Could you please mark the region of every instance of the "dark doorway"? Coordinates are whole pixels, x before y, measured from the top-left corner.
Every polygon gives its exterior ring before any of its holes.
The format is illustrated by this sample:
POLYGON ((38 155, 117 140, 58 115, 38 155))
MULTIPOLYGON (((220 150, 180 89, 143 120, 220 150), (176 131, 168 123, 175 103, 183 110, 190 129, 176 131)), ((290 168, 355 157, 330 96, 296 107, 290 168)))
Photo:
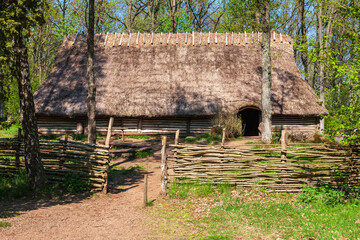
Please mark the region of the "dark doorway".
POLYGON ((259 125, 259 121, 261 112, 259 110, 248 108, 246 108, 238 113, 238 117, 242 116, 241 117, 243 127, 244 131, 243 129, 244 136, 259 136, 259 128, 258 130, 259 125))

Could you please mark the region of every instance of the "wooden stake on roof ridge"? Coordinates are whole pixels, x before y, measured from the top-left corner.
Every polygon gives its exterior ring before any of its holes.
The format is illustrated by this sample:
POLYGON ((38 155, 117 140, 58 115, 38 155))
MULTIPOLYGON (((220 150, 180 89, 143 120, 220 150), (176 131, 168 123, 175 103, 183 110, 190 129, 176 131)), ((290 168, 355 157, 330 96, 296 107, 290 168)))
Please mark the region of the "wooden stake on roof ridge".
POLYGON ((273 33, 273 41, 277 40, 276 39, 275 34, 275 30, 273 33))
POLYGON ((104 42, 104 46, 106 46, 106 44, 108 37, 108 33, 107 31, 106 37, 104 42))
POLYGON ((143 37, 143 44, 147 43, 146 42, 146 34, 144 32, 143 37))
POLYGON ((215 32, 215 44, 217 44, 217 32, 215 32))
POLYGON ((117 33, 115 32, 113 43, 113 48, 115 46, 116 38, 117 33))
POLYGON ((251 33, 251 38, 253 44, 255 42, 254 37, 254 32, 251 33))
POLYGON ((258 31, 258 42, 260 42, 259 36, 260 38, 260 33, 258 31))
POLYGON ((209 30, 208 40, 208 44, 210 44, 210 34, 211 34, 209 30))
POLYGON ((123 38, 124 33, 122 33, 121 36, 119 43, 119 46, 121 46, 123 38))
POLYGON ((168 39, 167 38, 167 43, 168 45, 170 40, 171 34, 171 32, 169 32, 168 39))
POLYGON ((238 44, 241 44, 241 35, 239 31, 238 36, 238 41, 239 39, 238 44))
POLYGON ((187 31, 185 34, 185 44, 187 44, 187 31))
POLYGON ((151 44, 153 44, 154 37, 154 33, 152 32, 151 44))
POLYGON ((138 45, 139 41, 139 37, 140 33, 138 31, 136 41, 136 45, 138 45))
POLYGON ((178 33, 177 31, 176 40, 176 44, 178 44, 178 33))
POLYGON ((228 37, 227 32, 225 33, 226 39, 226 47, 228 44, 228 37))
POLYGON ((282 43, 283 42, 282 35, 280 32, 280 42, 282 43))
POLYGON ((66 44, 68 39, 67 39, 69 35, 69 33, 65 38, 65 40, 63 46, 63 48, 66 44))
POLYGON ((73 45, 74 45, 77 39, 79 33, 77 33, 72 44, 73 45))
POLYGON ((131 31, 129 34, 128 45, 127 43, 128 48, 130 46, 131 38, 131 31))
POLYGON ((201 32, 199 33, 200 35, 199 45, 201 46, 202 41, 201 36, 201 32))
POLYGON ((160 34, 160 44, 162 44, 162 31, 160 34))
POLYGON ((247 41, 247 32, 245 30, 245 44, 249 43, 247 41))
POLYGON ((234 35, 232 31, 231 40, 231 45, 235 44, 234 43, 234 35))

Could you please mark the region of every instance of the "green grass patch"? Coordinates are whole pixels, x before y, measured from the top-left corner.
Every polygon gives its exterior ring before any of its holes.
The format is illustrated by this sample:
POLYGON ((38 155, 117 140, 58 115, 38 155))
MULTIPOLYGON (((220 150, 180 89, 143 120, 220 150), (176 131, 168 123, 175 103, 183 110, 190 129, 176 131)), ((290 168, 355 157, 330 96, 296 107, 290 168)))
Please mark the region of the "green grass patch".
POLYGON ((153 150, 150 150, 146 151, 135 151, 133 155, 134 158, 144 158, 153 156, 154 154, 153 150))
POLYGON ((0 138, 11 138, 18 134, 18 129, 21 128, 21 124, 17 123, 15 123, 10 125, 8 124, 7 124, 0 128, 0 138))
POLYGON ((88 136, 84 134, 75 134, 73 135, 72 136, 73 140, 75 141, 79 141, 84 142, 88 140, 88 136))
POLYGON ((42 140, 60 140, 60 136, 49 134, 51 135, 42 135, 39 137, 41 141, 42 140))
POLYGON ((263 189, 235 189, 229 185, 219 185, 173 182, 169 189, 169 199, 163 200, 166 202, 157 204, 152 208, 159 220, 166 219, 166 225, 160 226, 158 230, 159 234, 171 234, 182 235, 181 239, 305 239, 357 239, 360 234, 360 201, 359 188, 352 188, 352 190, 346 190, 346 185, 339 189, 328 185, 322 185, 318 188, 305 188, 301 194, 278 193, 263 189))
POLYGON ((11 223, 9 222, 4 221, 0 221, 0 227, 11 227, 11 223))
POLYGON ((203 143, 205 142, 209 144, 213 143, 213 144, 222 140, 222 139, 221 135, 216 134, 212 135, 208 133, 206 133, 195 137, 189 136, 184 139, 184 142, 189 143, 203 143))
POLYGON ((148 135, 130 135, 126 137, 128 138, 140 140, 149 140, 150 138, 150 136, 148 135))
POLYGON ((29 183, 28 182, 27 174, 25 170, 26 169, 20 169, 19 173, 13 176, 0 176, 0 200, 8 200, 20 198, 25 196, 29 196, 32 194, 33 190, 29 183))

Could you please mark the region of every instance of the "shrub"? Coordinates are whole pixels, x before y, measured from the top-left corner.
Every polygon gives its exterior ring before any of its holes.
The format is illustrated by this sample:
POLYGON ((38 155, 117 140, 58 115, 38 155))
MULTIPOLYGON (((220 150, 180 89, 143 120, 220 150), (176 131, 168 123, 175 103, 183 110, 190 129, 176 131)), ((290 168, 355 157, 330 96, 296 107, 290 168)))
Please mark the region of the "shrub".
POLYGON ((225 128, 225 134, 227 138, 236 138, 243 135, 243 131, 242 122, 240 118, 233 114, 227 113, 221 112, 223 113, 220 113, 212 119, 212 123, 216 126, 215 132, 218 134, 222 134, 222 129, 225 128))
POLYGON ((80 176, 72 173, 67 173, 65 176, 64 181, 62 184, 62 186, 64 193, 76 194, 90 191, 91 187, 90 183, 90 179, 84 179, 80 176))
POLYGON ((28 181, 27 173, 26 173, 25 169, 20 169, 19 173, 13 176, 0 176, 0 200, 6 200, 15 199, 30 195, 32 192, 32 188, 28 181))

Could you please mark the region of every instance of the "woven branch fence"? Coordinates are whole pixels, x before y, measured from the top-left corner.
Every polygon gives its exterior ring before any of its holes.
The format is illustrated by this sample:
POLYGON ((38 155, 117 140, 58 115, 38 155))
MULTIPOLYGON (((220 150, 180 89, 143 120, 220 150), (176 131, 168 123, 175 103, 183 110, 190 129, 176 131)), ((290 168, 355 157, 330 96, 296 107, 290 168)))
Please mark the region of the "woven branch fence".
POLYGON ((172 146, 172 155, 169 156, 170 165, 173 170, 172 179, 199 182, 224 183, 246 187, 263 187, 281 191, 294 192, 299 191, 307 184, 313 185, 320 182, 330 182, 334 184, 341 184, 346 183, 350 185, 359 184, 360 177, 359 172, 360 168, 359 163, 359 159, 360 145, 354 146, 343 146, 324 144, 306 144, 290 145, 285 148, 280 145, 246 145, 234 147, 226 146, 213 146, 195 145, 177 144, 172 146))
MULTIPOLYGON (((90 184, 97 190, 102 190, 107 186, 109 163, 109 148, 102 145, 98 145, 68 141, 57 140, 55 141, 40 141, 40 148, 43 166, 48 180, 52 182, 63 182, 66 175, 70 173, 76 175, 85 180, 90 180, 90 184)), ((24 157, 24 146, 20 138, 0 138, 0 175, 7 175, 16 174, 21 168, 25 166, 24 157)))

